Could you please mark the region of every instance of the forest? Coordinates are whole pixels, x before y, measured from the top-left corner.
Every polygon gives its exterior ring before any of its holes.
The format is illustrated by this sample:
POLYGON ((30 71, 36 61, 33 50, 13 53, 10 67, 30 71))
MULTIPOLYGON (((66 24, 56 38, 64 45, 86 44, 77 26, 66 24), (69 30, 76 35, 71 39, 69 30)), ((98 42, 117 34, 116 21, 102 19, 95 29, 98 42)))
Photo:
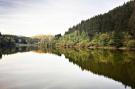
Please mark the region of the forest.
POLYGON ((37 35, 32 37, 28 37, 11 35, 1 34, 0 32, 0 47, 6 47, 15 46, 15 44, 39 44, 37 45, 42 46, 49 47, 47 46, 64 47, 69 47, 92 48, 126 48, 135 49, 135 1, 132 0, 128 2, 123 4, 122 6, 117 7, 112 10, 108 11, 107 13, 101 14, 98 15, 86 20, 81 21, 80 23, 69 28, 67 32, 62 36, 61 34, 58 34, 54 36, 50 35, 37 35))
POLYGON ((38 42, 38 39, 34 39, 29 37, 19 36, 13 35, 1 34, 0 32, 0 48, 7 47, 13 47, 17 45, 15 44, 34 44, 38 42))
POLYGON ((102 14, 95 16, 76 25, 70 28, 69 29, 67 32, 65 32, 64 36, 61 36, 61 34, 56 35, 54 39, 54 43, 56 46, 73 47, 110 47, 120 48, 121 47, 135 48, 135 1, 130 1, 126 3, 124 3, 124 5, 117 7, 107 13, 102 14))

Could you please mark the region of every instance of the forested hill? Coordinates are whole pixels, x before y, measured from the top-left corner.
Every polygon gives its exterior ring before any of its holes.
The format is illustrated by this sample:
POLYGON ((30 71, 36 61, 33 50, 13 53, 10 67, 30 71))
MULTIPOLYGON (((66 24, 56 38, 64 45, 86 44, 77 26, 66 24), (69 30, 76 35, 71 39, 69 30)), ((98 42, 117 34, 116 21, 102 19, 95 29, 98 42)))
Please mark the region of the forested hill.
POLYGON ((107 13, 99 15, 98 15, 92 18, 85 21, 83 21, 79 24, 70 28, 68 32, 65 33, 67 34, 71 33, 77 30, 81 32, 84 31, 88 33, 90 37, 94 35, 95 33, 104 32, 111 32, 113 31, 122 32, 120 31, 125 32, 130 32, 132 34, 134 33, 135 35, 135 22, 134 24, 135 18, 135 5, 134 1, 131 1, 127 3, 122 6, 120 6, 112 10, 107 13))
POLYGON ((88 35, 88 38, 89 42, 85 42, 85 43, 89 43, 89 45, 96 45, 100 46, 101 45, 105 46, 107 45, 111 45, 119 47, 124 45, 125 47, 127 41, 131 40, 130 43, 135 43, 135 41, 133 41, 135 38, 135 1, 129 1, 123 5, 115 8, 107 13, 98 15, 87 20, 83 21, 75 26, 74 26, 67 31, 64 36, 59 40, 65 40, 63 39, 69 40, 64 43, 71 41, 69 42, 72 43, 76 44, 80 43, 84 43, 80 41, 85 40, 86 40, 88 35), (66 38, 70 36, 70 39, 66 39, 66 38), (78 41, 74 41, 77 40, 78 38, 78 41), (82 40, 80 40, 81 38, 82 40), (82 37, 79 37, 80 36, 82 37), (72 38, 74 39, 71 39, 72 38))
POLYGON ((15 44, 34 44, 38 42, 38 39, 34 39, 29 37, 22 36, 10 35, 5 34, 1 34, 1 31, 0 33, 0 48, 7 47, 13 47, 17 45, 15 44))

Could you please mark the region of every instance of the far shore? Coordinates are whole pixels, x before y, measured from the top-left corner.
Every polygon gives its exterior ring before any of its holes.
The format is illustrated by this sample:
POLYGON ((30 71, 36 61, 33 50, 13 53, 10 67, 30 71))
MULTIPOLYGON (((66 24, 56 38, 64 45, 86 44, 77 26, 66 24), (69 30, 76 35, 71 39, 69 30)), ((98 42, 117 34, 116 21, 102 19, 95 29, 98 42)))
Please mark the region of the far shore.
POLYGON ((35 46, 36 48, 37 44, 16 44, 17 47, 29 47, 33 46, 34 47, 35 46))
MULTIPOLYGON (((113 50, 128 50, 135 51, 135 48, 123 47, 118 47, 120 48, 114 47, 105 47, 99 46, 101 47, 97 46, 99 47, 95 46, 88 46, 90 47, 86 46, 71 46, 67 45, 69 46, 54 46, 57 48, 70 48, 83 49, 100 49, 113 50)), ((30 46, 34 47, 37 47, 39 45, 37 44, 16 44, 17 47, 32 47, 30 46)))

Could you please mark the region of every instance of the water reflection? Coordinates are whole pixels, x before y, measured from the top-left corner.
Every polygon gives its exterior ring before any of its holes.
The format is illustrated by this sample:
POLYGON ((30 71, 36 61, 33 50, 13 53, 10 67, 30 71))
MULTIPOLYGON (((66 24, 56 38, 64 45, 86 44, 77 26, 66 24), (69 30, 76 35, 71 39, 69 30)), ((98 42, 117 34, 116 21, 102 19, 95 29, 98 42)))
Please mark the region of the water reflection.
MULTIPOLYGON (((107 77, 120 82, 124 84, 126 89, 126 86, 130 86, 134 89, 135 87, 135 51, 127 51, 105 50, 94 50, 70 49, 62 49, 58 48, 60 49, 52 49, 51 52, 52 53, 56 54, 60 56, 63 54, 64 54, 67 59, 71 62, 78 65, 82 70, 85 70, 90 71, 96 74, 105 76, 106 77, 107 77)), ((47 50, 48 49, 44 50, 47 51, 47 50)), ((42 52, 44 52, 43 49, 42 52)), ((50 50, 49 51, 50 53, 50 50)))
POLYGON ((2 55, 7 55, 14 54, 20 52, 26 52, 33 51, 39 49, 36 47, 13 47, 9 48, 0 48, 0 60, 2 57, 2 55))
POLYGON ((38 53, 46 53, 55 54, 59 56, 61 56, 63 53, 67 59, 74 64, 78 65, 82 70, 86 70, 98 75, 102 75, 109 78, 110 79, 117 81, 122 83, 125 87, 126 89, 126 86, 130 86, 133 89, 135 88, 135 52, 133 51, 125 51, 107 50, 95 50, 77 49, 73 49, 51 48, 30 48, 24 47, 26 48, 20 48, 2 49, 0 51, 0 58, 2 58, 2 55, 15 53, 20 52, 32 51, 38 53))

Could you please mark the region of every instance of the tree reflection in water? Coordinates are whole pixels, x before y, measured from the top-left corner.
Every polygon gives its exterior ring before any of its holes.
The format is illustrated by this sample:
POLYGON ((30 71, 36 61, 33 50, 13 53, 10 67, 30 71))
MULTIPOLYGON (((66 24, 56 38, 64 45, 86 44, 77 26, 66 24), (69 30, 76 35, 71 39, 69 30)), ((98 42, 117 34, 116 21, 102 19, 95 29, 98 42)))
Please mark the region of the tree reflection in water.
MULTIPOLYGON (((134 89, 135 85, 135 51, 129 51, 111 50, 97 50, 75 49, 61 49, 63 48, 55 49, 53 47, 52 51, 50 48, 49 51, 51 50, 51 53, 56 54, 60 56, 63 54, 64 54, 67 59, 71 62, 78 65, 82 70, 86 70, 94 73, 95 74, 102 75, 104 76, 120 82, 124 84, 126 88, 126 86, 130 86, 134 89)), ((42 52, 46 51, 46 53, 48 49, 44 49, 42 52)))
POLYGON ((44 48, 26 47, 16 48, 0 49, 0 58, 2 58, 2 55, 6 55, 13 54, 19 52, 24 52, 31 51, 39 53, 47 53, 58 54, 56 55, 61 56, 63 53, 67 59, 71 62, 78 65, 82 70, 86 70, 94 73, 95 74, 102 75, 104 76, 120 82, 124 84, 126 89, 126 86, 130 86, 134 89, 135 87, 135 51, 125 51, 107 50, 90 50, 82 49, 84 50, 78 49, 73 49, 53 48, 44 48))

